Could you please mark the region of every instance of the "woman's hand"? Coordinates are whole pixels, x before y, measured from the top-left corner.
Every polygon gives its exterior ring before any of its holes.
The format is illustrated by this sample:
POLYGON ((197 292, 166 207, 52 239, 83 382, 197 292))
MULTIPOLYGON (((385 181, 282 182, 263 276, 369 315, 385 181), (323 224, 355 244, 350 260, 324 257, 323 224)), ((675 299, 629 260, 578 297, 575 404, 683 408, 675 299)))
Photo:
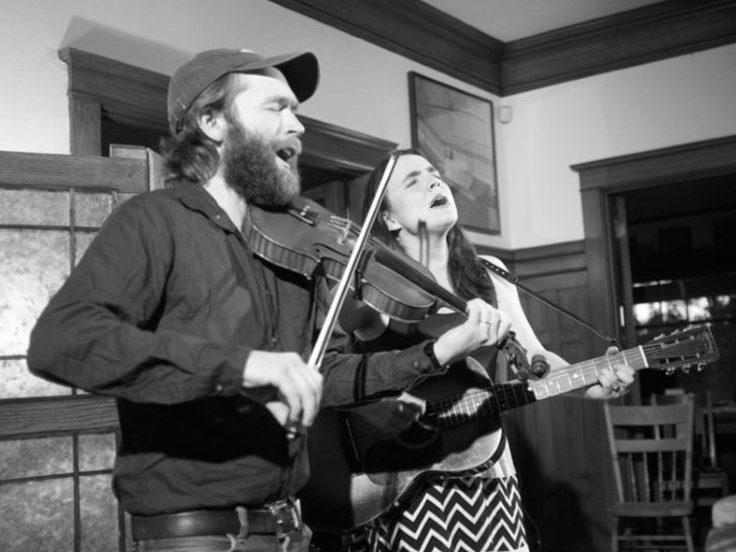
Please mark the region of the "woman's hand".
POLYGON ((434 345, 434 353, 438 361, 444 365, 466 357, 480 347, 494 345, 501 341, 511 328, 511 322, 497 309, 480 299, 473 299, 467 303, 467 320, 462 324, 447 331, 438 338, 434 345))
MULTIPOLYGON (((628 393, 635 378, 635 370, 627 365, 618 363, 610 365, 612 367, 602 369, 598 381, 598 385, 594 385, 588 388, 585 393, 586 398, 608 400, 606 399, 618 398, 628 393)), ((614 355, 619 352, 617 347, 609 347, 606 353, 608 355, 614 355)))

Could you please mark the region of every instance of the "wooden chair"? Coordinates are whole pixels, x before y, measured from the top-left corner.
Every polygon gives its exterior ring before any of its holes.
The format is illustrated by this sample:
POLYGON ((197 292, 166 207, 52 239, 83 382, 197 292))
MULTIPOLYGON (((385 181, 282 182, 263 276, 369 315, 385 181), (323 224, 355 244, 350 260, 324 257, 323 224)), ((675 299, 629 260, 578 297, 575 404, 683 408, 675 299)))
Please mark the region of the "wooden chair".
POLYGON ((611 507, 612 519, 612 551, 624 550, 657 550, 679 548, 694 552, 694 547, 690 520, 694 507, 691 497, 693 442, 694 404, 691 395, 684 403, 668 405, 630 406, 614 406, 605 401, 604 410, 617 494, 616 503, 611 507), (678 425, 685 428, 679 433, 676 429, 678 425))
MULTIPOLYGON (((695 420, 694 429, 696 440, 700 444, 698 454, 694 455, 693 470, 693 483, 692 498, 696 508, 705 507, 709 509, 719 499, 729 494, 729 483, 728 474, 718 466, 713 415, 711 393, 709 389, 704 395, 704 404, 701 408, 695 400, 695 420)), ((671 392, 660 395, 652 394, 650 398, 651 404, 678 404, 686 401, 689 396, 685 394, 671 392)))
POLYGON ((695 485, 696 493, 696 504, 711 506, 721 498, 728 496, 730 491, 728 474, 719 466, 716 444, 715 423, 712 405, 712 397, 709 389, 705 394, 705 406, 700 418, 704 425, 703 440, 705 451, 703 461, 696 471, 695 485))

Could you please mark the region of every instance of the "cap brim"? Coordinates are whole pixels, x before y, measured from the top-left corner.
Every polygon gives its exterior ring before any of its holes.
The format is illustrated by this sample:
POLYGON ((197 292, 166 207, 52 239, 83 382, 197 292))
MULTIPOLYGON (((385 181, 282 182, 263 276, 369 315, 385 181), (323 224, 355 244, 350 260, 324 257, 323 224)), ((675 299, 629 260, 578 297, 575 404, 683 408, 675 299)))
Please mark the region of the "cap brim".
MULTIPOLYGON (((319 65, 316 55, 311 52, 296 52, 262 59, 257 62, 258 68, 274 67, 281 71, 298 100, 302 102, 310 98, 316 90, 319 80, 319 65)), ((248 69, 255 69, 250 63, 248 69)))

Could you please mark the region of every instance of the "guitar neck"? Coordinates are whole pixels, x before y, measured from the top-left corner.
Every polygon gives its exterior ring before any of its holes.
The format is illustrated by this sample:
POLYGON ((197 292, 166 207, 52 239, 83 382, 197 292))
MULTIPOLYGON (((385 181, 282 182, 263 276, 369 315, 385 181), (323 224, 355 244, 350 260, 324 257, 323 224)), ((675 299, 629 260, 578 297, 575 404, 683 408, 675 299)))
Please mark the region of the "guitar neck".
POLYGON ((551 371, 542 379, 524 382, 519 381, 497 385, 484 389, 475 389, 468 392, 460 398, 448 398, 428 404, 422 420, 439 427, 453 427, 471 420, 494 415, 541 400, 546 399, 597 383, 601 369, 610 368, 615 364, 626 364, 637 370, 648 367, 647 359, 641 346, 611 355, 608 355, 551 371))
POLYGON ((642 347, 637 347, 611 355, 607 355, 559 369, 553 371, 545 378, 531 382, 530 386, 534 393, 536 400, 542 400, 597 383, 601 370, 605 368, 612 368, 614 364, 626 364, 638 371, 649 366, 642 347))

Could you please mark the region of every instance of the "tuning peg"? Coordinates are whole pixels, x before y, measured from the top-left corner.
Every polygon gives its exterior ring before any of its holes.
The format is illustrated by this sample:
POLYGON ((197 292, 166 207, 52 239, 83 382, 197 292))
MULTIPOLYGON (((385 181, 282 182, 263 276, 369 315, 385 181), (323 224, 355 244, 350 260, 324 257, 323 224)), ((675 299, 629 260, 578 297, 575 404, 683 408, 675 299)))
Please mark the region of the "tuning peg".
POLYGON ((543 355, 534 355, 531 360, 531 371, 535 376, 540 378, 544 376, 549 370, 550 366, 546 359, 543 355))

